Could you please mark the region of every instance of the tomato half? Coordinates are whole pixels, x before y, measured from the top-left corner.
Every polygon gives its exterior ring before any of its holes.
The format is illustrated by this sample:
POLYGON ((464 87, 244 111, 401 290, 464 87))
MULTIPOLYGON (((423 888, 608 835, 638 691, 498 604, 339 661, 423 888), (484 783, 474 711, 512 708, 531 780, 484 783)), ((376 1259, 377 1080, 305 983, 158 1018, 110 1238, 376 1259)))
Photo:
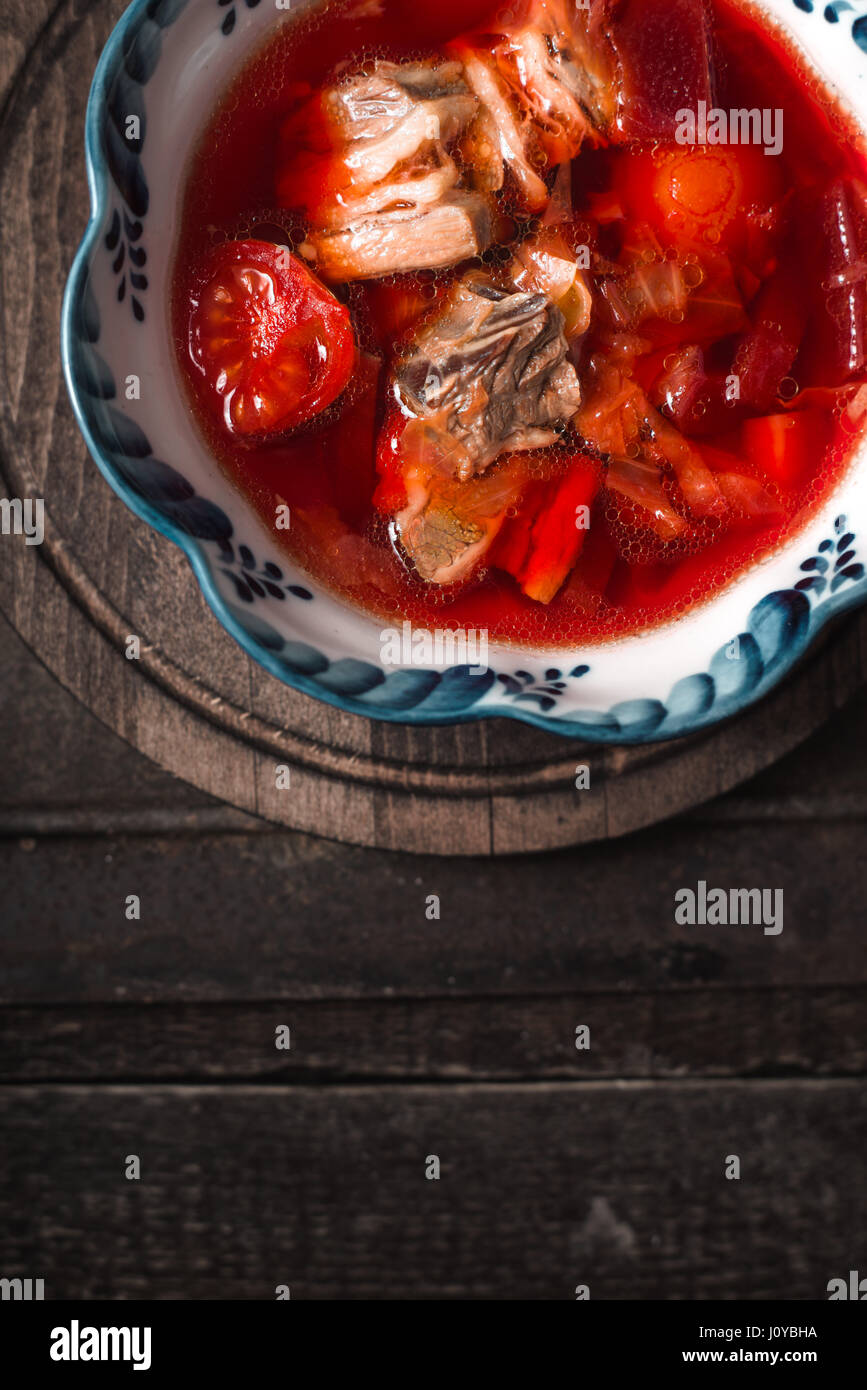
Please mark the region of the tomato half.
POLYGON ((193 302, 189 334, 190 356, 203 376, 207 401, 230 433, 242 436, 262 436, 285 431, 306 422, 332 404, 348 384, 356 362, 355 339, 348 311, 287 248, 253 240, 223 244, 213 251, 204 268, 201 289, 193 302))

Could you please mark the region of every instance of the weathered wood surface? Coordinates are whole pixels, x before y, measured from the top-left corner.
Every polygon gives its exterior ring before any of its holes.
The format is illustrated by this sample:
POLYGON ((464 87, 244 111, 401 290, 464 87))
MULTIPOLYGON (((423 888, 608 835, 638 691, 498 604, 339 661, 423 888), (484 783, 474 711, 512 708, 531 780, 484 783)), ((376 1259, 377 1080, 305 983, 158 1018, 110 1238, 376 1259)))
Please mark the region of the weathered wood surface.
POLYGON ((111 842, 44 839, 29 850, 14 842, 0 844, 4 892, 2 1000, 6 1002, 194 1001, 457 995, 545 993, 710 986, 761 988, 864 983, 867 975, 863 930, 863 825, 769 824, 756 833, 722 824, 697 834, 685 825, 645 833, 628 851, 606 846, 580 860, 568 854, 522 861, 401 860, 350 849, 337 855, 314 840, 226 835, 119 837, 111 842), (779 937, 764 936, 761 927, 684 927, 675 923, 675 892, 703 879, 711 885, 780 888, 784 891, 785 928, 779 937), (125 920, 127 895, 140 896, 141 921, 125 920), (440 899, 441 920, 426 920, 428 896, 440 899))
POLYGON ((252 1082, 289 1085, 333 1081, 364 1083, 431 1080, 446 1082, 613 1079, 864 1077, 867 1072, 867 985, 803 989, 681 989, 667 993, 575 991, 535 998, 482 995, 455 998, 297 1001, 239 1005, 60 1005, 6 1008, 0 1012, 0 1082, 184 1082, 195 1078, 227 1083, 252 1082), (590 1027, 590 1049, 576 1051, 576 1027, 590 1027), (291 1051, 276 1049, 277 1029, 290 1028, 291 1051))
POLYGON ((340 713, 288 690, 249 660, 211 616, 180 552, 131 516, 108 488, 87 456, 65 397, 57 350, 57 323, 64 280, 88 215, 81 131, 89 76, 123 0, 16 1, 4 14, 2 79, 8 91, 0 126, 0 338, 0 455, 5 486, 12 495, 46 498, 47 540, 39 552, 6 540, 0 547, 0 606, 37 655, 97 717, 156 763, 226 804, 281 824, 340 840, 385 848, 467 855, 509 854, 616 837, 712 798, 747 779, 803 740, 864 683, 867 619, 857 619, 780 692, 736 723, 691 743, 641 750, 590 751, 509 721, 436 730, 379 725, 340 713), (291 794, 276 791, 273 767, 285 761, 294 765, 291 794), (124 640, 131 631, 143 639, 143 660, 132 664, 123 658, 124 640), (575 792, 575 765, 591 762, 591 791, 575 792))
POLYGON ((3 1238, 5 1269, 26 1269, 45 1279, 47 1297, 104 1298, 123 1296, 273 1299, 277 1285, 289 1285, 293 1298, 572 1299, 577 1284, 589 1285, 591 1298, 825 1298, 828 1280, 858 1266, 867 1216, 862 1157, 867 1138, 867 1094, 860 1082, 821 1083, 646 1083, 394 1088, 149 1088, 0 1088, 0 1123, 15 1139, 5 1167, 23 1200, 3 1238), (128 1155, 141 1158, 141 1180, 124 1178, 128 1155), (440 1180, 425 1179, 425 1164, 433 1154, 441 1160, 440 1180), (740 1181, 724 1178, 729 1155, 740 1158, 740 1181))
POLYGON ((53 543, 42 557, 0 540, 0 872, 0 1276, 45 1277, 48 1297, 272 1298, 279 1282, 297 1298, 567 1298, 584 1282, 595 1298, 824 1298, 828 1280, 863 1265, 867 976, 863 903, 867 801, 864 618, 850 623, 796 680, 749 717, 688 749, 590 759, 611 789, 606 814, 550 787, 578 758, 517 724, 415 735, 347 719, 269 685, 213 623, 175 550, 134 522, 85 460, 51 355, 62 277, 84 221, 79 124, 86 79, 118 1, 6 0, 0 13, 0 97, 18 73, 15 98, 0 114, 0 473, 46 492, 53 543), (269 823, 248 788, 259 757, 230 724, 249 694, 249 706, 309 765, 283 818, 333 838, 316 838, 269 823), (725 886, 784 887, 785 930, 677 927, 672 895, 701 878, 725 886), (154 641, 154 664, 143 672, 122 659, 117 634, 135 624, 154 641), (600 835, 608 839, 529 858, 489 856, 600 835), (180 657, 177 612, 188 613, 198 638, 190 666, 180 657), (477 854, 475 860, 386 852, 402 845, 477 854), (142 1156, 142 1182, 123 1178, 129 1153, 142 1156), (142 896, 141 921, 125 919, 127 894, 142 896), (741 1157, 741 1181, 725 1181, 726 1155, 741 1157), (625 832, 708 801, 652 831, 625 832), (441 1158, 442 1179, 425 1181, 425 1158, 441 1158), (590 1051, 575 1050, 577 1025, 591 1027, 590 1051), (278 1026, 291 1027, 291 1051, 275 1049, 278 1026), (426 919, 427 895, 440 897, 441 920, 426 919))

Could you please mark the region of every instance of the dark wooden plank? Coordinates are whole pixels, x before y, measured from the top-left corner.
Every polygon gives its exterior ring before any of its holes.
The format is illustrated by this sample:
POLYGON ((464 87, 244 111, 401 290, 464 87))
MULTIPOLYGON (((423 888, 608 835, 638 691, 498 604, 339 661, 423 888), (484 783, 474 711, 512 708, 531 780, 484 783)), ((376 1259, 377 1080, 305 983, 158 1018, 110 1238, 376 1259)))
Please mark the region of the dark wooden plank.
POLYGON ((160 1005, 0 1007, 0 1082, 95 1081, 193 1081, 206 1079, 297 1084, 318 1080, 530 1080, 612 1078, 867 1076, 867 986, 794 990, 679 990, 664 994, 577 994, 536 998, 485 998, 372 1001, 292 1001, 243 1005, 160 1005), (278 1029, 290 1028, 291 1049, 277 1050, 278 1029), (576 1048, 576 1029, 589 1027, 589 1047, 576 1048))
POLYGON ((402 857, 344 847, 286 833, 55 840, 0 842, 0 868, 5 886, 0 942, 4 964, 0 1000, 16 1003, 355 997, 562 993, 564 986, 592 992, 716 985, 724 988, 856 984, 867 978, 863 936, 863 824, 768 823, 752 834, 725 822, 696 832, 687 821, 648 832, 621 845, 610 843, 536 858, 473 861, 402 857), (675 893, 703 881, 722 888, 783 889, 783 932, 770 937, 758 926, 681 926, 675 920, 675 893), (141 897, 141 920, 126 920, 124 903, 131 893, 141 897), (427 903, 438 896, 441 918, 429 921, 427 903))
POLYGON ((589 1285, 591 1298, 825 1299, 828 1280, 858 1266, 867 1210, 862 1164, 867 1135, 867 1092, 860 1082, 649 1083, 365 1088, 3 1088, 0 1095, 7 1178, 0 1196, 0 1265, 5 1273, 45 1278, 48 1298, 182 1298, 273 1299, 277 1285, 289 1284, 293 1298, 572 1299, 577 1284, 589 1285), (125 1161, 131 1153, 141 1157, 141 1181, 125 1180, 125 1161), (740 1157, 741 1180, 725 1180, 729 1155, 740 1157), (440 1159, 440 1180, 424 1178, 429 1155, 440 1159))

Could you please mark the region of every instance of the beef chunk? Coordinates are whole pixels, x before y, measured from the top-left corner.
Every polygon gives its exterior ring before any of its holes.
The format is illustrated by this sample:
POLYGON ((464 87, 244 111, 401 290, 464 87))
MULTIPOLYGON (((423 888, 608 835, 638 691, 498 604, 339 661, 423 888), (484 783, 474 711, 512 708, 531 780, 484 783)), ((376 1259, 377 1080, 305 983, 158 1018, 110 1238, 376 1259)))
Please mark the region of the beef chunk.
POLYGON ((395 519, 397 533, 404 549, 420 577, 428 582, 443 586, 455 584, 467 577, 485 557, 504 525, 509 508, 519 504, 526 482, 526 473, 519 460, 511 459, 493 469, 484 477, 461 483, 422 469, 412 469, 407 480, 407 506, 395 519))
POLYGON ((489 244, 491 233, 491 211, 488 202, 479 194, 454 189, 439 201, 423 208, 411 206, 382 212, 339 231, 311 235, 299 249, 302 255, 315 262, 316 271, 331 283, 382 277, 397 270, 446 268, 477 254, 489 244))
POLYGON ((455 476, 464 480, 483 472, 501 453, 545 447, 558 439, 558 431, 568 424, 580 406, 581 396, 577 373, 568 358, 563 315, 543 294, 511 293, 496 288, 481 274, 470 274, 455 284, 440 314, 418 332, 411 355, 398 366, 396 386, 406 410, 430 422, 439 434, 451 439, 455 476))
MULTIPOLYGON (((613 124, 616 114, 615 56, 605 28, 606 6, 603 0, 594 0, 589 10, 579 10, 568 0, 532 0, 521 20, 508 26, 493 48, 482 48, 460 40, 452 49, 463 63, 466 79, 479 101, 482 115, 497 134, 499 159, 509 168, 527 209, 540 212, 548 203, 548 191, 542 175, 547 168, 575 159, 585 139, 595 140, 613 124)), ((505 169, 499 167, 499 183, 490 184, 498 163, 485 156, 476 166, 477 151, 469 144, 466 155, 478 170, 479 186, 502 187, 505 169)), ((482 155, 486 156, 486 142, 482 143, 482 155)))
POLYGON ((530 211, 542 211, 548 202, 547 186, 532 161, 532 148, 528 149, 527 129, 522 124, 508 87, 498 71, 494 58, 489 54, 463 47, 461 51, 467 78, 488 120, 488 128, 495 132, 498 143, 497 158, 486 158, 483 175, 489 182, 492 170, 500 176, 496 188, 502 187, 505 179, 505 166, 509 168, 524 202, 530 211))
POLYGON ((346 84, 329 90, 323 97, 335 143, 345 146, 344 160, 348 168, 367 186, 387 177, 395 167, 413 155, 423 145, 437 141, 447 146, 459 135, 476 113, 477 103, 464 80, 459 62, 400 65, 379 61, 371 74, 352 77, 346 84))
POLYGON ((397 64, 378 60, 368 70, 350 76, 323 91, 283 128, 278 192, 282 206, 303 208, 311 227, 303 253, 316 262, 318 273, 332 282, 379 277, 392 273, 451 266, 486 249, 491 240, 491 207, 483 195, 462 188, 460 170, 448 151, 478 114, 478 104, 457 61, 397 64))

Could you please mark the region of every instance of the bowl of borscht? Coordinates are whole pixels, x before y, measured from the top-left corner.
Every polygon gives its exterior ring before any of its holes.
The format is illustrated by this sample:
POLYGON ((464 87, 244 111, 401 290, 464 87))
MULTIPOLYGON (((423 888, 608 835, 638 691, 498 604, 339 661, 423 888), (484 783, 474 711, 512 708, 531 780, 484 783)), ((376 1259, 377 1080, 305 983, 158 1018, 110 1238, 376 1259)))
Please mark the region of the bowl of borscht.
POLYGON ((64 368, 79 423, 98 467, 130 508, 183 548, 215 616, 256 660, 292 688, 369 718, 430 725, 505 715, 593 742, 640 743, 696 732, 742 710, 776 686, 832 619, 865 600, 867 383, 867 5, 784 0, 323 0, 135 0, 111 36, 96 73, 85 128, 93 214, 67 286, 63 323, 64 368))

